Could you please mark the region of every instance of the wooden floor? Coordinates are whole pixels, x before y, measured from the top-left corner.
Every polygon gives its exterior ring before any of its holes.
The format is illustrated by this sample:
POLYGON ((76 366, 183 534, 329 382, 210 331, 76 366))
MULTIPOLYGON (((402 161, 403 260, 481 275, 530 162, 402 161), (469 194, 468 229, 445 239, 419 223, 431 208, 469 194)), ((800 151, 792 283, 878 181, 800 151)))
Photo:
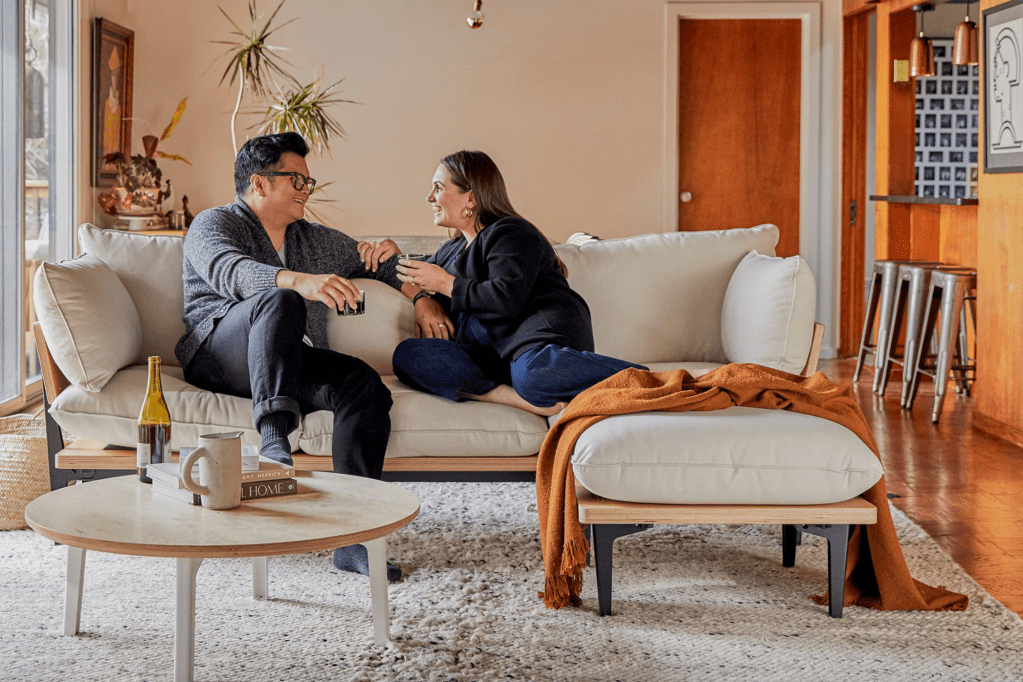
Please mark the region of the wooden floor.
MULTIPOLYGON (((1023 448, 992 436, 971 425, 975 401, 948 390, 939 424, 932 424, 930 418, 933 405, 933 384, 925 378, 911 412, 899 406, 902 383, 890 382, 884 398, 871 393, 872 371, 865 368, 856 387, 857 398, 873 429, 884 465, 889 493, 900 495, 891 502, 929 533, 943 549, 1002 604, 1023 616, 1023 448)), ((855 359, 822 360, 818 368, 834 381, 850 382, 855 368, 855 359)))

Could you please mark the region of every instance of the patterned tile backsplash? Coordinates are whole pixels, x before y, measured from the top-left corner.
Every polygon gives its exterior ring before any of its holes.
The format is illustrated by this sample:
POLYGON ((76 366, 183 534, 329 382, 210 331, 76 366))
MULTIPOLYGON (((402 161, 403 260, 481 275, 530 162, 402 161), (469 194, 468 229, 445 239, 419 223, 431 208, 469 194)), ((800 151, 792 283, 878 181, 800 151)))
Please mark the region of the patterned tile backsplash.
POLYGON ((951 62, 953 39, 933 39, 936 75, 932 77, 917 77, 916 83, 915 195, 925 197, 971 198, 977 197, 978 158, 979 70, 977 65, 956 65, 951 62))

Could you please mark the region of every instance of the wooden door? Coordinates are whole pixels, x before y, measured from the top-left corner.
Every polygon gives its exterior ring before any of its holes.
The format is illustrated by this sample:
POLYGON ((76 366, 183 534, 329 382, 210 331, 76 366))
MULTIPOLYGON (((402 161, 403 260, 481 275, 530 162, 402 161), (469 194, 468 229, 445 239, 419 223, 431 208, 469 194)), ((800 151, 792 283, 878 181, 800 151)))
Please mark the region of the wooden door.
POLYGON ((839 334, 839 357, 855 356, 859 351, 865 307, 865 216, 867 210, 873 210, 873 205, 868 205, 866 198, 867 99, 868 63, 868 12, 844 18, 843 55, 843 136, 842 156, 843 162, 842 183, 841 268, 839 334))
POLYGON ((798 19, 698 20, 680 19, 679 51, 679 231, 743 228, 771 222, 781 229, 777 255, 788 256, 799 253, 801 23, 798 19))

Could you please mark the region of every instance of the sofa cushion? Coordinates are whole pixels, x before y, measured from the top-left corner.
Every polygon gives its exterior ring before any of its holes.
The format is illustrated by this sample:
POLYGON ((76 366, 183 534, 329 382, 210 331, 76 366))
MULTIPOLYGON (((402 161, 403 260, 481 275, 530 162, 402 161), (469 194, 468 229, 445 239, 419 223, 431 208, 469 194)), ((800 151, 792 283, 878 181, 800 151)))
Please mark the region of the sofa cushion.
POLYGON ((729 361, 737 363, 753 363, 793 373, 801 372, 805 365, 812 341, 816 301, 816 292, 814 278, 806 262, 798 256, 779 258, 763 255, 754 250, 741 260, 732 275, 725 295, 721 318, 721 341, 729 361))
POLYGON ((752 250, 773 255, 779 229, 771 224, 751 228, 715 231, 655 234, 574 245, 557 245, 556 251, 569 268, 569 284, 589 303, 597 352, 643 364, 683 360, 722 363, 728 361, 721 340, 721 312, 726 290, 735 267, 752 250))
MULTIPOLYGON (((392 429, 386 454, 387 458, 428 456, 459 457, 531 456, 538 452, 548 429, 544 418, 511 407, 472 401, 457 403, 407 387, 392 375, 384 375, 382 379, 391 392, 394 403, 390 412, 392 429)), ((306 416, 303 421, 299 443, 303 451, 312 454, 330 455, 332 416, 329 412, 319 411, 306 416)))
POLYGON ((392 358, 395 347, 402 341, 414 335, 414 313, 411 301, 399 291, 379 281, 359 278, 352 280, 357 287, 365 292, 365 312, 361 315, 329 315, 327 323, 328 347, 336 351, 357 357, 365 361, 382 376, 392 374, 392 358))
POLYGON ((683 504, 822 504, 846 500, 863 493, 879 480, 883 472, 879 460, 855 434, 844 427, 825 419, 787 411, 733 406, 723 410, 677 413, 656 412, 622 415, 606 419, 586 429, 577 441, 572 460, 575 477, 585 488, 602 497, 629 502, 683 504))
POLYGON ((114 271, 95 256, 85 255, 77 259, 56 263, 44 262, 37 271, 33 288, 34 304, 39 321, 53 360, 73 386, 88 392, 99 392, 119 369, 134 362, 141 346, 141 328, 139 316, 130 296, 114 271))
MULTIPOLYGON (((60 426, 78 436, 134 449, 137 438, 137 420, 148 382, 148 368, 144 365, 133 365, 118 371, 99 394, 91 394, 73 387, 66 388, 53 402, 49 411, 60 426)), ((185 383, 181 367, 163 366, 161 376, 161 383, 172 420, 171 448, 195 447, 199 435, 217 431, 243 431, 242 443, 259 447, 261 439, 253 424, 252 405, 249 399, 210 392, 185 383)), ((293 447, 297 444, 299 433, 295 432, 291 437, 293 447)))
POLYGON ((79 226, 79 242, 83 251, 99 258, 117 274, 134 303, 139 315, 142 329, 142 342, 135 359, 137 363, 145 363, 150 356, 159 355, 164 366, 178 365, 173 349, 185 331, 182 275, 183 271, 183 237, 147 235, 119 230, 105 230, 89 224, 79 226))

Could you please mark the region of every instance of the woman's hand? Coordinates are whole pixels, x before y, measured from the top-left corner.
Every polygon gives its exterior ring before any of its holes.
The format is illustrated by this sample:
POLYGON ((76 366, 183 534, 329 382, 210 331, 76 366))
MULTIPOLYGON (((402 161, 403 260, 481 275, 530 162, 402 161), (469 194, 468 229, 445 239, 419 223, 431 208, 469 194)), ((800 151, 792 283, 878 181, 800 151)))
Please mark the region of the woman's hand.
POLYGON ((439 303, 425 296, 419 299, 415 304, 414 314, 415 318, 415 333, 417 338, 434 338, 451 340, 454 328, 452 322, 448 317, 439 303))
POLYGON ((335 274, 316 275, 285 270, 281 270, 277 272, 276 283, 278 287, 292 289, 308 300, 319 301, 334 309, 342 308, 346 302, 353 308, 357 307, 357 302, 361 299, 358 288, 351 282, 335 274))
POLYGON ((412 261, 404 259, 399 259, 397 270, 399 280, 419 287, 431 294, 438 293, 450 296, 455 278, 439 266, 421 261, 412 261))
POLYGON ((392 239, 385 239, 383 240, 371 242, 363 241, 358 242, 357 247, 360 258, 364 264, 365 269, 376 272, 380 263, 401 252, 397 244, 392 239))

